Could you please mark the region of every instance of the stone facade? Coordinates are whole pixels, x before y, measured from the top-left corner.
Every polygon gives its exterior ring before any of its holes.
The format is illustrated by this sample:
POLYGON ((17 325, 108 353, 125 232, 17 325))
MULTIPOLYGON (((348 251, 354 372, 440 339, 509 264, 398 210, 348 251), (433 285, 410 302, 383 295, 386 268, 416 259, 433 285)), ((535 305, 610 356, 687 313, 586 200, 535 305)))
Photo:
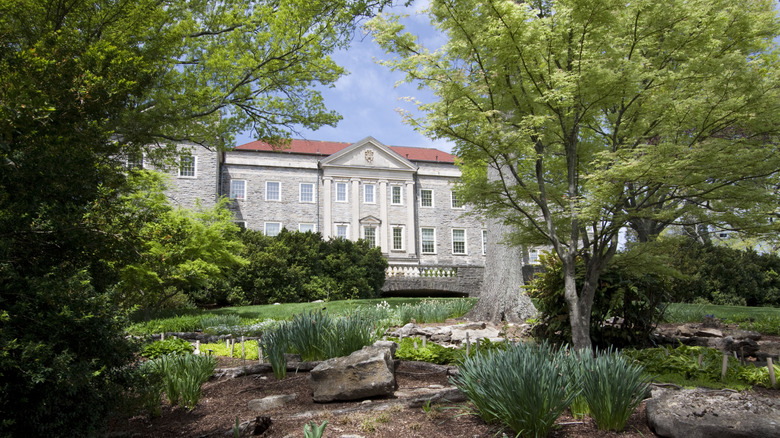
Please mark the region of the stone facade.
POLYGON ((248 228, 275 234, 281 229, 319 231, 325 239, 333 237, 365 238, 381 248, 391 265, 464 266, 484 266, 483 218, 453 200, 453 189, 461 174, 451 154, 431 149, 389 147, 370 137, 353 144, 296 140, 286 149, 278 149, 261 142, 254 142, 220 153, 197 147, 186 146, 195 160, 195 174, 182 176, 174 171, 171 198, 181 206, 192 207, 199 198, 204 205, 212 205, 219 196, 231 197, 230 207, 239 223, 248 228))

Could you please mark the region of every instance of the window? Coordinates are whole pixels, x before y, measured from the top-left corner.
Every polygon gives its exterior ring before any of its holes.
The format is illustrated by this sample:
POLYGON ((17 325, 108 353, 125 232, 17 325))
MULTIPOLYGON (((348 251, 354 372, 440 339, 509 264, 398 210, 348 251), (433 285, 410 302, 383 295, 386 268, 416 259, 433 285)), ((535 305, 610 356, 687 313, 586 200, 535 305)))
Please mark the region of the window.
POLYGON ((279 222, 266 222, 265 225, 264 232, 266 236, 268 236, 272 237, 276 236, 280 233, 281 229, 281 223, 279 222))
POLYGON ((402 187, 400 186, 392 186, 391 189, 391 204, 397 205, 401 205, 402 203, 402 187))
POLYGON ((347 183, 337 183, 336 186, 336 202, 347 202, 347 183))
POLYGON ((530 264, 538 264, 539 262, 539 255, 537 250, 533 249, 529 251, 529 260, 530 264))
POLYGON ((376 228, 371 226, 367 226, 365 227, 364 228, 364 240, 366 240, 371 248, 372 248, 376 247, 376 228))
POLYGON ((348 237, 348 225, 344 224, 337 224, 336 227, 336 237, 339 238, 347 239, 348 237))
POLYGON ((454 209, 463 208, 463 207, 462 203, 460 203, 455 192, 451 192, 451 207, 454 209))
POLYGON ((245 200, 245 194, 246 180, 231 180, 230 189, 230 199, 245 200))
POLYGON ((422 207, 433 207, 433 191, 431 190, 421 190, 421 194, 420 198, 422 207))
POLYGON ((279 201, 281 197, 280 194, 281 190, 280 189, 280 182, 275 182, 268 181, 266 184, 266 201, 279 201))
POLYGON ((180 157, 179 164, 179 177, 187 177, 194 178, 196 175, 196 157, 189 155, 184 155, 180 157))
POLYGON ((486 254, 487 242, 487 230, 482 230, 482 254, 484 255, 486 254))
POLYGON ((404 227, 392 227, 392 249, 398 251, 402 251, 404 248, 404 227))
POLYGON ((375 203, 374 191, 375 187, 373 184, 365 184, 364 187, 364 203, 368 203, 372 204, 375 203))
POLYGON ((315 230, 315 225, 312 223, 300 223, 299 226, 299 231, 302 232, 314 232, 315 230))
POLYGON ((303 203, 314 203, 314 185, 311 183, 301 183, 300 188, 299 201, 303 203))
POLYGON ((435 228, 421 228, 421 247, 422 253, 435 253, 436 242, 435 241, 435 228))
POLYGON ((452 229, 452 250, 453 254, 466 254, 466 231, 462 229, 452 229))
POLYGON ((242 230, 246 230, 246 221, 235 221, 235 224, 242 230))
POLYGON ((126 166, 128 170, 137 169, 143 169, 143 151, 132 151, 128 154, 127 159, 126 166))

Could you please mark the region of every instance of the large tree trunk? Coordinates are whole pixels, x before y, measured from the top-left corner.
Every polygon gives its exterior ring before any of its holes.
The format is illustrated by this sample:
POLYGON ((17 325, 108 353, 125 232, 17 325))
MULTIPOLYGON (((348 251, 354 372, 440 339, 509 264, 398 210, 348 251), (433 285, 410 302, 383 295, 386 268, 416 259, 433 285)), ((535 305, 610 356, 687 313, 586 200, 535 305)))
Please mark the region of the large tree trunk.
POLYGON ((522 271, 523 261, 523 252, 521 247, 508 245, 503 242, 505 236, 509 230, 507 226, 494 220, 489 219, 484 277, 478 301, 472 309, 466 316, 467 319, 497 323, 505 322, 520 323, 533 316, 537 313, 536 309, 530 299, 520 287, 524 284, 522 271))
POLYGON ((592 299, 588 302, 580 297, 577 288, 575 275, 576 269, 576 258, 571 256, 571 260, 563 260, 565 293, 564 291, 565 299, 568 305, 570 324, 572 332, 572 347, 576 350, 580 350, 592 347, 590 336, 590 325, 592 305, 592 299))

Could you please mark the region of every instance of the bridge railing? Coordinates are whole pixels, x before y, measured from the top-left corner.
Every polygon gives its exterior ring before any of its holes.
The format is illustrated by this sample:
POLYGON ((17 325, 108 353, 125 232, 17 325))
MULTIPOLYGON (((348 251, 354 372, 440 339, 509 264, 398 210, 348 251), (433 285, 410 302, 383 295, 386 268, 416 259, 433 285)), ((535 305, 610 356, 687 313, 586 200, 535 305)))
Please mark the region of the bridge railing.
POLYGON ((457 277, 457 267, 445 266, 426 266, 418 265, 414 266, 404 265, 391 265, 386 268, 386 278, 399 277, 417 278, 421 277, 444 278, 457 277))

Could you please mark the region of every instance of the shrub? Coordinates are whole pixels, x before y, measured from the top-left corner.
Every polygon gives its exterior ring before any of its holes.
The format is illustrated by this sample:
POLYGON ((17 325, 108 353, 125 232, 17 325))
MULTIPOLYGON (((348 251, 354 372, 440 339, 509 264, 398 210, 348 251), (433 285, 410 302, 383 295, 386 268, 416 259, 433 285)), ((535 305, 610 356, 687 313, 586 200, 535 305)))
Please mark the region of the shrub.
POLYGON ((140 356, 153 359, 169 354, 188 354, 194 352, 194 347, 187 341, 183 339, 173 338, 169 338, 161 341, 155 341, 144 346, 141 351, 140 356))
POLYGON ((476 407, 479 415, 488 423, 499 422, 512 429, 518 436, 529 437, 544 437, 548 435, 555 421, 570 404, 578 392, 569 377, 560 371, 567 367, 567 351, 563 349, 555 352, 549 344, 545 343, 540 345, 526 344, 514 344, 503 350, 493 350, 465 359, 460 368, 460 374, 452 378, 452 382, 462 391, 476 407))
POLYGON ((377 297, 384 282, 386 263, 379 248, 372 248, 364 241, 353 242, 345 239, 332 239, 324 242, 319 233, 303 233, 284 230, 276 237, 268 237, 257 231, 245 230, 242 234, 245 250, 243 256, 249 260, 250 264, 239 269, 228 284, 221 287, 228 289, 239 289, 243 291, 242 299, 255 304, 267 304, 275 302, 305 302, 319 299, 334 300, 377 297))
POLYGON ((638 405, 645 397, 650 381, 644 373, 643 367, 632 363, 627 359, 612 350, 596 352, 595 358, 589 349, 576 353, 578 368, 577 379, 582 388, 582 397, 587 404, 588 411, 599 429, 606 430, 621 431, 638 405))
POLYGON ((201 316, 197 315, 181 315, 171 317, 135 323, 126 329, 128 333, 134 335, 149 335, 172 332, 191 332, 201 328, 201 316))
POLYGON ((702 243, 686 238, 664 239, 668 252, 673 258, 672 262, 685 276, 674 280, 675 299, 684 302, 691 302, 697 299, 720 305, 780 306, 780 256, 772 253, 759 254, 752 250, 742 250, 706 243, 702 243))
POLYGON ((96 435, 103 427, 110 410, 119 405, 128 377, 129 365, 133 358, 133 346, 123 333, 124 315, 113 303, 113 294, 96 289, 90 275, 83 271, 74 272, 66 268, 53 270, 47 275, 36 278, 20 278, 10 271, 8 264, 0 263, 0 395, 0 436, 87 436, 96 435))
MULTIPOLYGON (((645 271, 647 263, 635 253, 616 255, 612 262, 603 272, 596 290, 592 308, 590 334, 594 345, 604 347, 614 346, 645 345, 649 342, 652 331, 660 319, 669 289, 665 275, 645 271), (609 319, 620 323, 606 323, 609 319)), ((564 281, 562 265, 559 259, 551 255, 542 255, 540 258, 545 270, 534 278, 528 289, 541 315, 540 321, 534 328, 535 336, 558 343, 567 343, 571 341, 571 329, 568 308, 564 295, 564 281)), ((582 278, 585 273, 583 263, 578 260, 576 277, 578 289, 582 284, 582 278)))

